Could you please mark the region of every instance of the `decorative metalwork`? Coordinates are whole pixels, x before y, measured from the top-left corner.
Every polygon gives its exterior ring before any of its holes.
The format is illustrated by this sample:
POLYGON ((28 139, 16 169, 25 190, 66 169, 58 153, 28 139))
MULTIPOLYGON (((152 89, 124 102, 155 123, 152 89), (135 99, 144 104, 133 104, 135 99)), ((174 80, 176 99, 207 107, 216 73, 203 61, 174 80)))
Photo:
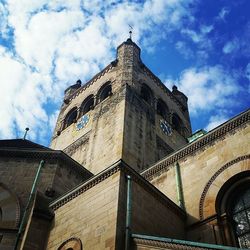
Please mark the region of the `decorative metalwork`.
POLYGON ((232 214, 233 224, 238 241, 241 248, 250 248, 250 189, 247 189, 236 199, 233 205, 231 210, 232 214))

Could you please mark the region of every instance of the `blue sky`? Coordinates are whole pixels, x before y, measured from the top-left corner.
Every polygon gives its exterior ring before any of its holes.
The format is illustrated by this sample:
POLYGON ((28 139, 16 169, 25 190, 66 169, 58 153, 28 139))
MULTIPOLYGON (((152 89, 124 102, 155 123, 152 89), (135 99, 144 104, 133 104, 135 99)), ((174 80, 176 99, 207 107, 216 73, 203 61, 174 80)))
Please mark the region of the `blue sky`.
POLYGON ((133 40, 142 48, 142 60, 171 90, 173 83, 189 97, 189 108, 193 131, 202 128, 209 130, 230 118, 249 108, 250 78, 250 0, 208 0, 162 0, 132 1, 72 0, 68 1, 62 0, 0 0, 0 90, 1 96, 0 121, 0 139, 21 138, 27 125, 30 129, 28 138, 38 143, 49 145, 50 139, 62 101, 64 89, 73 84, 80 78, 84 83, 115 58, 116 47, 128 37, 129 25, 133 25, 133 40))

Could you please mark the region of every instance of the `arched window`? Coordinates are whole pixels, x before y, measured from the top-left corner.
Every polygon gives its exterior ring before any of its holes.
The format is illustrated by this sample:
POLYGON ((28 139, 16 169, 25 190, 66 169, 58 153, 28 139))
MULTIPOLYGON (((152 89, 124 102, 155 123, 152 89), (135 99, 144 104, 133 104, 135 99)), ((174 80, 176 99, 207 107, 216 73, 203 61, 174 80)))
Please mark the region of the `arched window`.
POLYGON ((80 114, 81 116, 85 114, 91 110, 92 108, 93 110, 94 104, 94 99, 93 95, 91 95, 87 97, 83 102, 81 106, 80 114))
POLYGON ((244 171, 232 177, 223 185, 218 194, 216 198, 216 210, 218 214, 219 224, 222 225, 222 231, 231 233, 225 238, 227 238, 225 243, 231 245, 238 246, 241 248, 250 248, 250 171, 244 171))
POLYGON ((147 85, 143 84, 141 88, 141 96, 143 100, 144 100, 151 105, 153 101, 153 93, 152 91, 147 85))
POLYGON ((69 111, 65 118, 64 123, 64 129, 71 125, 72 123, 76 122, 77 116, 77 108, 75 107, 69 111))
POLYGON ((244 190, 239 193, 241 194, 237 193, 237 197, 233 203, 231 209, 231 216, 235 233, 239 243, 240 248, 250 248, 250 186, 249 188, 244 190))
POLYGON ((183 125, 182 121, 179 116, 175 113, 172 115, 172 123, 173 129, 175 129, 178 133, 182 134, 182 131, 183 125))
POLYGON ((110 82, 109 82, 105 84, 100 88, 100 89, 98 93, 98 97, 100 103, 101 102, 104 100, 108 97, 112 95, 112 88, 110 82))
POLYGON ((157 104, 157 113, 161 116, 166 120, 168 116, 169 111, 167 105, 160 99, 158 99, 157 104))

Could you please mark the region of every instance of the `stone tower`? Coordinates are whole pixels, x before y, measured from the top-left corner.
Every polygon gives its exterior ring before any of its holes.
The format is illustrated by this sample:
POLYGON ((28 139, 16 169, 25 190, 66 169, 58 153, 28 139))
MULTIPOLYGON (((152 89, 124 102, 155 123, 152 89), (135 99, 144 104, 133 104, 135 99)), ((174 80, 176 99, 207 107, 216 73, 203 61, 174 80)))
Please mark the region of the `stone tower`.
POLYGON ((191 129, 187 101, 187 97, 174 86, 171 92, 142 62, 140 56, 140 48, 129 38, 117 48, 117 58, 83 86, 79 79, 76 84, 65 90, 64 101, 59 114, 51 144, 51 148, 62 150, 95 174, 99 172, 121 159, 127 163, 139 172, 187 143, 186 138, 191 135, 191 129))

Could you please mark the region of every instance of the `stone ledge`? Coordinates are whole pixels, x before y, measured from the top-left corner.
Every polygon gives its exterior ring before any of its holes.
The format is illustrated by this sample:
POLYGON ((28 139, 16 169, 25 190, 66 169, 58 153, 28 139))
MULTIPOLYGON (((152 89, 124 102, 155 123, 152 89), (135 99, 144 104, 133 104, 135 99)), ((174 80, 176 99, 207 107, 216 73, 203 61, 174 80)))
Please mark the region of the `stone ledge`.
POLYGON ((171 154, 171 155, 157 163, 148 169, 142 172, 141 174, 145 179, 150 180, 161 171, 166 170, 171 167, 171 165, 179 160, 192 154, 202 149, 206 146, 210 145, 230 132, 234 131, 239 128, 248 123, 250 119, 250 111, 249 109, 244 112, 233 118, 227 122, 214 129, 199 139, 185 146, 179 150, 171 154))

